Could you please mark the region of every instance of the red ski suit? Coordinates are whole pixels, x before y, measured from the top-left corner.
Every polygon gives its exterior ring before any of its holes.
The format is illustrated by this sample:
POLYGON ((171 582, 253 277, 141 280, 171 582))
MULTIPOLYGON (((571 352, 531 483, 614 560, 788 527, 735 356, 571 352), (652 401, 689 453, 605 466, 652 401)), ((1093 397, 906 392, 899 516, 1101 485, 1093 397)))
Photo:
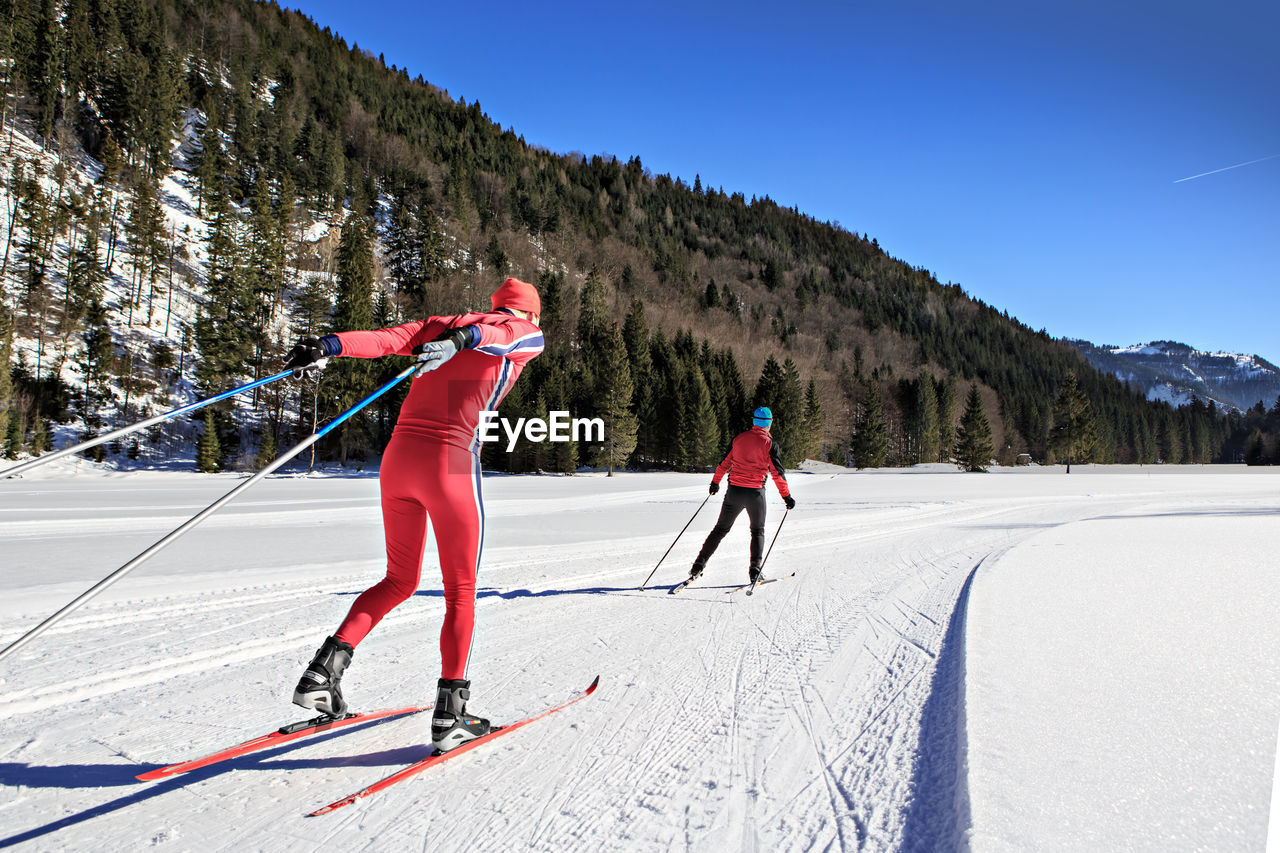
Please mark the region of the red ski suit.
POLYGON ((790 495, 778 452, 769 431, 759 426, 754 426, 734 438, 730 451, 714 472, 712 480, 718 484, 727 472, 730 484, 746 488, 761 489, 766 481, 766 475, 772 476, 779 493, 784 498, 790 495))
POLYGON ((358 597, 334 636, 355 647, 389 611, 411 596, 418 588, 430 520, 434 524, 446 606, 440 641, 443 679, 465 679, 474 626, 476 579, 483 541, 483 504, 477 428, 482 410, 495 410, 529 362, 544 350, 543 335, 533 322, 502 312, 430 318, 392 328, 339 333, 343 356, 374 358, 387 355, 412 355, 415 348, 453 329, 472 326, 471 344, 435 370, 414 378, 383 457, 379 475, 387 558, 387 577, 358 597))

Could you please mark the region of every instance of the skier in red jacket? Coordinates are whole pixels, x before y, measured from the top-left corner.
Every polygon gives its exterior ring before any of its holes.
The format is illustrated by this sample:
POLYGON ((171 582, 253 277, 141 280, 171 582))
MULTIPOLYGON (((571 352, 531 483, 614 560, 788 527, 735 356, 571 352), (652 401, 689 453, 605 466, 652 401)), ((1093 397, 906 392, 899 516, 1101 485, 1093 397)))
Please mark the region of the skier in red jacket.
POLYGON ((471 689, 466 674, 474 627, 476 580, 483 538, 483 509, 477 428, 482 410, 495 410, 527 364, 543 350, 544 340, 539 327, 540 299, 534 286, 510 277, 491 296, 492 312, 433 317, 396 327, 369 331, 352 331, 301 340, 289 354, 284 366, 296 368, 295 375, 316 371, 334 356, 373 358, 388 355, 416 355, 422 366, 412 383, 380 465, 379 478, 387 557, 387 577, 358 596, 334 635, 326 639, 297 684, 293 703, 337 716, 347 712, 339 683, 357 645, 389 611, 410 597, 418 588, 429 523, 434 523, 446 608, 440 639, 442 668, 432 722, 432 744, 443 753, 490 731, 489 721, 465 712, 471 689))
POLYGON ((754 583, 760 576, 765 534, 766 506, 764 487, 767 476, 771 476, 788 509, 794 508, 795 502, 791 495, 777 447, 770 432, 773 415, 768 407, 759 407, 753 413, 753 427, 735 437, 730 452, 715 470, 709 489, 711 495, 717 494, 723 476, 729 474, 729 483, 718 520, 705 541, 691 569, 690 580, 699 578, 708 561, 743 510, 748 512, 751 533, 750 550, 749 580, 754 583))

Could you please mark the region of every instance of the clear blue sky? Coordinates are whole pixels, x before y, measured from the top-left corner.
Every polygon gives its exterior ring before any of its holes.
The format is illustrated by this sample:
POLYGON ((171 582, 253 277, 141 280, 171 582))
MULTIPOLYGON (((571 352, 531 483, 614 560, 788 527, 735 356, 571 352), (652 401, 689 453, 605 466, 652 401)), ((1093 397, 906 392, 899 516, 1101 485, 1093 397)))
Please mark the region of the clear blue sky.
POLYGON ((1199 348, 1255 352, 1280 364, 1280 156, 1189 180, 1182 179, 1280 153, 1280 1, 1214 3, 1148 0, 1054 4, 999 2, 689 2, 644 4, 351 2, 347 0, 281 0, 377 55, 481 107, 494 121, 553 151, 639 157, 650 170, 773 200, 877 239, 886 251, 1051 334, 1119 345, 1171 338, 1199 348))

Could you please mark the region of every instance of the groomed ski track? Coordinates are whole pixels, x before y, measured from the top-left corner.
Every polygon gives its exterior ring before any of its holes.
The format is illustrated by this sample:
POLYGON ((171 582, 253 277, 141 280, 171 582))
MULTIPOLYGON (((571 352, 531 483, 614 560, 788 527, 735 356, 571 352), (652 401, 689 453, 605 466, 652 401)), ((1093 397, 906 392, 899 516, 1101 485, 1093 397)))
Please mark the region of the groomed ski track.
MULTIPOLYGON (((132 577, 0 666, 0 847, 31 849, 495 850, 926 850, 965 846, 968 831, 964 715, 964 616, 968 591, 977 572, 1045 529, 1153 503, 1169 485, 1117 480, 1099 495, 1096 482, 1010 472, 983 480, 944 472, 793 474, 798 501, 769 566, 797 576, 748 598, 722 594, 745 577, 746 521, 730 534, 697 586, 669 596, 715 517, 712 512, 689 529, 646 592, 634 590, 704 495, 706 477, 674 474, 486 479, 487 541, 472 662, 473 708, 499 722, 536 712, 598 671, 602 677, 596 698, 330 818, 303 818, 308 811, 428 754, 429 720, 422 716, 355 727, 158 783, 138 783, 136 773, 211 751, 304 715, 288 703, 298 672, 359 591, 382 574, 376 479, 270 479, 132 577)), ((6 643, 237 482, 232 478, 142 474, 11 481, 0 490, 0 538, 7 556, 0 642, 6 643)), ((436 642, 443 610, 431 542, 420 593, 388 617, 358 649, 343 688, 358 709, 429 702, 438 670, 436 642)), ((771 493, 770 529, 783 508, 771 493)))

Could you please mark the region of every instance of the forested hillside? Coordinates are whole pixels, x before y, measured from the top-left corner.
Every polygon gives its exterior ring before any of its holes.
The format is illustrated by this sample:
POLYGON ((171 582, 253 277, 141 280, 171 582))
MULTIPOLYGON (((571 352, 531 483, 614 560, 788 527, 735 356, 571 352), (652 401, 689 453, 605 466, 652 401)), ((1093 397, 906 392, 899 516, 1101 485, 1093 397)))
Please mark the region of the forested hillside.
MULTIPOLYGON (((1073 371, 1091 414, 1093 440, 1077 461, 1206 461, 1275 458, 1280 409, 1240 416, 1197 404, 1174 410, 1088 367, 1077 352, 880 249, 876 240, 763 199, 650 173, 639 160, 544 151, 490 120, 479 104, 445 92, 276 4, 245 0, 1 0, 0 56, 5 58, 0 123, 4 189, 3 317, 0 321, 0 424, 8 457, 66 442, 277 371, 281 355, 299 335, 389 325, 423 316, 480 308, 505 274, 538 283, 548 344, 504 405, 508 418, 561 410, 607 420, 609 441, 597 446, 530 444, 485 458, 491 468, 574 471, 580 464, 691 469, 713 465, 754 404, 770 404, 787 464, 812 456, 864 466, 950 459, 966 395, 992 429, 991 453, 1006 463, 1022 452, 1052 462, 1066 378, 1073 371)), ((316 382, 282 382, 110 451, 151 460, 195 457, 202 469, 257 465, 365 395, 402 366, 341 359, 316 382)), ((320 446, 321 456, 357 465, 381 452, 405 388, 377 402, 320 446)))

